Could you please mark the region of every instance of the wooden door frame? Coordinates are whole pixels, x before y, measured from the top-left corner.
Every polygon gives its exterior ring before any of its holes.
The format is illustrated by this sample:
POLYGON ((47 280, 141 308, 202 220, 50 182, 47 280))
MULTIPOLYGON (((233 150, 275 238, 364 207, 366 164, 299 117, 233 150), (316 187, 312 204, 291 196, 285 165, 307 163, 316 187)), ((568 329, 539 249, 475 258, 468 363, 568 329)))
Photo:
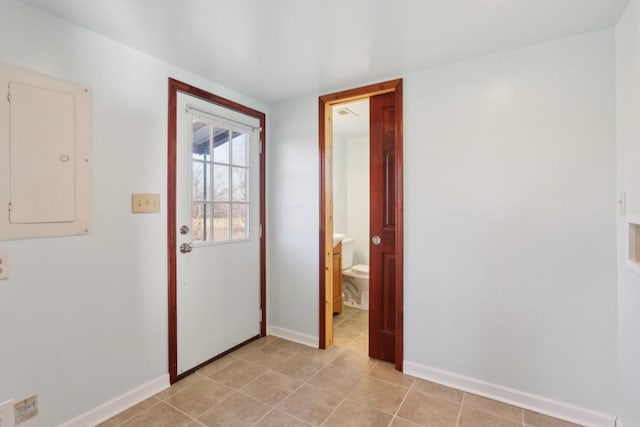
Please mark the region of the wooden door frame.
POLYGON ((179 92, 216 104, 258 119, 260 123, 260 185, 259 213, 262 230, 259 243, 260 249, 260 301, 261 315, 260 336, 266 336, 266 202, 265 180, 266 128, 266 117, 264 113, 169 77, 168 86, 168 158, 167 205, 168 295, 168 357, 170 380, 171 384, 189 374, 209 361, 202 364, 179 375, 177 373, 177 293, 176 289, 177 279, 176 235, 177 231, 176 212, 177 112, 177 96, 179 92))
POLYGON ((332 208, 333 204, 332 179, 333 163, 332 159, 333 139, 331 116, 334 105, 391 92, 395 93, 396 123, 395 147, 396 169, 396 248, 397 252, 395 309, 396 317, 396 336, 395 363, 396 369, 402 371, 403 367, 403 149, 402 78, 330 94, 319 97, 319 139, 320 173, 319 197, 320 201, 319 218, 319 347, 324 349, 332 344, 332 335, 327 334, 328 326, 332 325, 332 299, 327 296, 327 283, 331 283, 333 272, 332 260, 333 218, 332 208))

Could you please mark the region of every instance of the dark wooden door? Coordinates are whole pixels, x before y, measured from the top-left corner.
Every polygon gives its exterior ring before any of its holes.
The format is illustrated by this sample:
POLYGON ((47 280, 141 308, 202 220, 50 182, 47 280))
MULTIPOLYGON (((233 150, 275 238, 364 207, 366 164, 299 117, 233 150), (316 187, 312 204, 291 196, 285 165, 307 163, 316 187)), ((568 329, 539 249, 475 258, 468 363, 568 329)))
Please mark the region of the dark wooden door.
POLYGON ((396 109, 394 92, 370 97, 370 271, 369 275, 370 295, 369 319, 370 335, 369 356, 395 363, 397 333, 396 314, 396 300, 397 294, 396 271, 397 260, 396 245, 397 220, 396 175, 396 109))

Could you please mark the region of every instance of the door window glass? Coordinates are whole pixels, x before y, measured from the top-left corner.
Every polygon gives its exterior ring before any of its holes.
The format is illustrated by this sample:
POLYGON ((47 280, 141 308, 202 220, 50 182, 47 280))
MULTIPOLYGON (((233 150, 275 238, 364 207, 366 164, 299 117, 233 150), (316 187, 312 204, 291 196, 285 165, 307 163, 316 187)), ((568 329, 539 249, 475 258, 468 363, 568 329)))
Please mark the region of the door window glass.
POLYGON ((249 149, 249 135, 244 131, 210 123, 194 118, 192 125, 192 233, 193 241, 202 241, 225 242, 237 240, 245 240, 249 238, 249 184, 250 180, 249 149))

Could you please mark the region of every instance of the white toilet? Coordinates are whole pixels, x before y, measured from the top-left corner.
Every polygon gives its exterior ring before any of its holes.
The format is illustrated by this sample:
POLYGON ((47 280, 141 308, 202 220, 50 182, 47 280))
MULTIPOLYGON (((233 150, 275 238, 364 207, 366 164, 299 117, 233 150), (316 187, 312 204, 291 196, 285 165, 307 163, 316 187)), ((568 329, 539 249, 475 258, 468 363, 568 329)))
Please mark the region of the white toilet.
POLYGON ((369 310, 369 266, 361 264, 353 266, 354 239, 350 238, 346 238, 342 240, 342 259, 343 293, 344 297, 343 304, 359 309, 365 310, 369 310))

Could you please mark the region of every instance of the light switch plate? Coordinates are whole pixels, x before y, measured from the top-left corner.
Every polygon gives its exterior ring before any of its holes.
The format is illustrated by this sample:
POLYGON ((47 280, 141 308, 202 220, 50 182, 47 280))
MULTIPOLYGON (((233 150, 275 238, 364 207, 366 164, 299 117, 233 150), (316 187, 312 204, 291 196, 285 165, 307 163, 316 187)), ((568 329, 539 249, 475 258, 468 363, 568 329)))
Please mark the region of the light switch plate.
POLYGON ((9 266, 10 268, 9 256, 8 252, 0 251, 0 280, 4 280, 9 278, 9 266))
POLYGON ((147 213, 160 212, 160 195, 155 193, 133 193, 132 196, 132 211, 135 213, 147 213))
POLYGON ((12 400, 0 403, 0 427, 15 427, 14 420, 14 409, 13 407, 14 401, 12 400))

